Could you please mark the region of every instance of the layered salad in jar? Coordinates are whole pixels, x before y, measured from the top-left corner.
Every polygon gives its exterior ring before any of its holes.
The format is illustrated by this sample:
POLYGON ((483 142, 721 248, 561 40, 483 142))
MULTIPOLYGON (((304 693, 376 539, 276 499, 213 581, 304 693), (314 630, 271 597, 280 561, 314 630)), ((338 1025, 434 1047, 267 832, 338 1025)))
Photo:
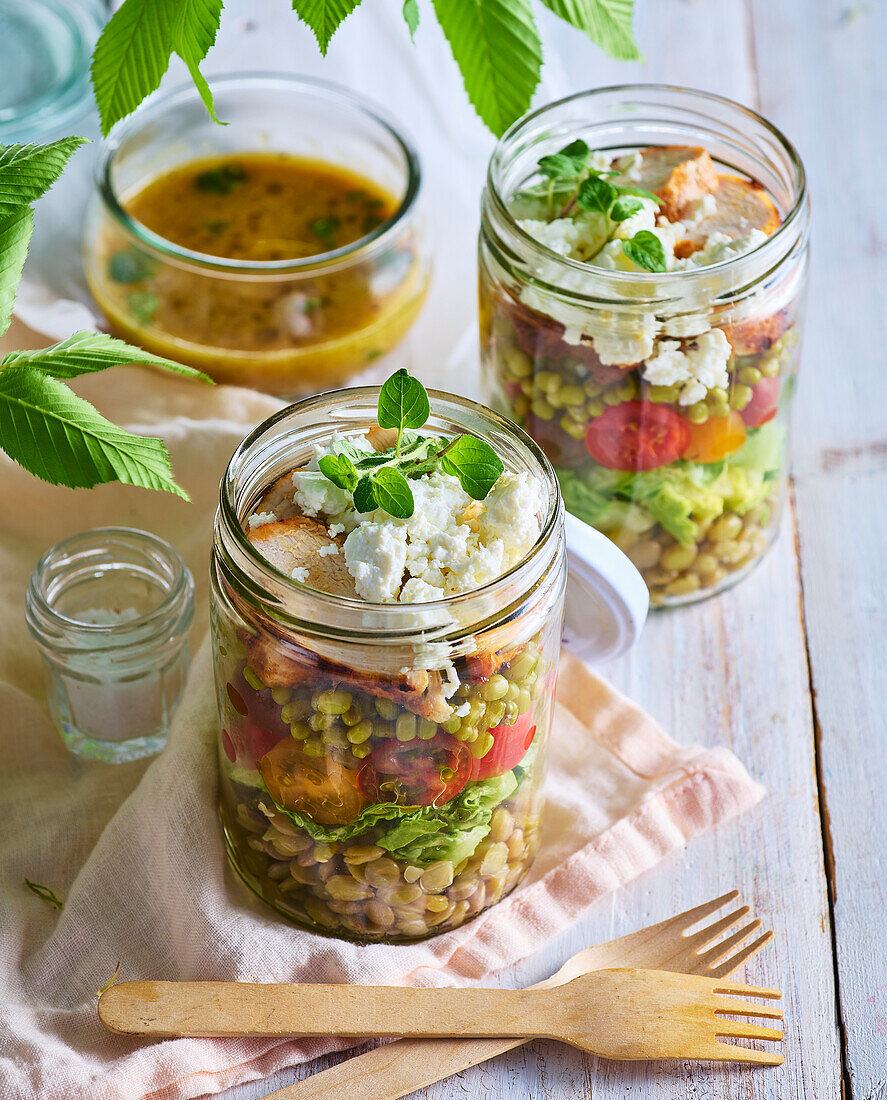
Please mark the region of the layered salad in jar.
POLYGON ((720 590, 754 566, 776 533, 785 445, 785 408, 796 370, 798 273, 790 271, 763 288, 736 293, 735 263, 764 246, 781 225, 781 211, 759 182, 722 169, 703 147, 662 145, 616 153, 597 151, 578 138, 539 160, 536 174, 505 200, 516 232, 540 246, 529 278, 516 282, 500 275, 489 261, 481 265, 482 348, 490 400, 504 409, 539 442, 557 469, 567 509, 613 538, 642 572, 655 604, 678 603, 720 590), (683 277, 694 275, 692 292, 675 311, 660 308, 683 277), (616 293, 600 291, 612 274, 616 293))
POLYGON ((559 641, 564 579, 562 559, 543 599, 531 598, 517 617, 504 623, 496 614, 480 623, 447 608, 516 570, 538 544, 549 505, 541 499, 539 482, 525 472, 508 471, 492 445, 473 435, 444 436, 420 431, 429 414, 428 398, 418 382, 401 370, 381 388, 377 425, 367 431, 333 432, 307 462, 276 479, 253 505, 244 525, 249 543, 271 569, 306 588, 366 605, 368 617, 411 614, 415 631, 380 654, 348 642, 319 641, 265 620, 213 610, 220 715, 221 810, 231 862, 246 883, 287 917, 320 932, 364 940, 408 941, 456 927, 509 893, 526 873, 538 847, 542 780, 559 641), (427 641, 428 624, 457 624, 448 641, 427 641))

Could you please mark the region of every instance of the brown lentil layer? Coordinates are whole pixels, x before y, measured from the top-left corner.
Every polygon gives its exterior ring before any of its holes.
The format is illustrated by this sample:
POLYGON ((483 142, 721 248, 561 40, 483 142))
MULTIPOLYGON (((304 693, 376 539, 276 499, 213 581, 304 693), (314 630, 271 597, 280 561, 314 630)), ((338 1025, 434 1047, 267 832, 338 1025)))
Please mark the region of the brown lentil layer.
POLYGON ((234 864, 250 886, 280 913, 313 931, 365 941, 408 942, 456 927, 497 902, 517 886, 529 868, 539 847, 540 794, 524 795, 520 789, 493 811, 489 832, 469 859, 454 867, 448 859, 423 867, 403 863, 362 837, 336 843, 314 842, 310 835, 270 806, 268 795, 256 794, 249 802, 239 801, 233 817, 222 810, 226 836, 234 864))

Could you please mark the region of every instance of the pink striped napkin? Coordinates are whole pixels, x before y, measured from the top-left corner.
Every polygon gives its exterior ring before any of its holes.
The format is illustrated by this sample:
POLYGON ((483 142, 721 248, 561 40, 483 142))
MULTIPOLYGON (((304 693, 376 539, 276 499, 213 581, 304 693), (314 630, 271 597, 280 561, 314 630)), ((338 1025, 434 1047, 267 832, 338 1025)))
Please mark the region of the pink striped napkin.
POLYGON ((139 409, 141 425, 166 438, 193 505, 118 486, 83 494, 43 485, 0 457, 0 807, 0 907, 4 916, 0 964, 0 1097, 11 1100, 183 1100, 257 1078, 343 1044, 323 1041, 217 1040, 139 1041, 106 1033, 96 1017, 96 993, 121 961, 120 978, 455 984, 477 982, 533 953, 601 897, 637 876, 691 838, 752 806, 764 793, 728 750, 677 746, 650 718, 567 654, 560 673, 542 849, 528 880, 511 897, 461 929, 414 946, 358 946, 315 936, 285 924, 227 872, 216 814, 215 714, 207 644, 199 650, 167 749, 156 760, 114 767, 73 758, 64 750, 44 708, 39 660, 22 623, 23 595, 31 565, 52 540, 108 521, 144 527, 167 537, 186 557, 198 583, 198 624, 204 625, 206 556, 218 477, 239 437, 276 406, 269 399, 222 387, 210 393, 132 370, 102 377, 101 405, 112 418, 133 421, 128 409, 139 409), (58 914, 22 887, 25 877, 50 886, 66 900, 58 914))

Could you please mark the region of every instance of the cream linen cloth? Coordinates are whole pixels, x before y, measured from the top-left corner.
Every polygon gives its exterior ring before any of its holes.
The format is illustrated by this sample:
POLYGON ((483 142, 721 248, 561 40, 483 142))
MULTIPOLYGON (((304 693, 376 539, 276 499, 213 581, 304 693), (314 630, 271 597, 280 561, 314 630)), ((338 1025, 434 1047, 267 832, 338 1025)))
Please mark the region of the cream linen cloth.
POLYGON ((128 367, 81 380, 78 389, 117 421, 164 438, 193 503, 116 485, 80 492, 46 486, 0 456, 0 913, 0 1096, 5 1100, 122 1100, 193 1097, 265 1075, 346 1043, 328 1041, 212 1040, 137 1041, 107 1033, 96 1018, 96 993, 121 961, 120 978, 452 984, 474 982, 533 953, 603 895, 640 874, 690 838, 753 805, 763 793, 729 751, 677 746, 645 714, 566 654, 561 667, 542 850, 529 879, 514 895, 463 928, 415 946, 359 946, 319 937, 286 924, 262 905, 227 871, 216 813, 215 714, 206 631, 207 566, 218 482, 230 453, 252 425, 276 409, 277 402, 249 391, 204 387, 128 367), (109 522, 146 528, 168 539, 186 558, 197 584, 196 658, 166 751, 152 761, 112 766, 68 756, 44 706, 41 663, 24 625, 24 596, 30 570, 41 552, 58 538, 109 522), (66 902, 60 915, 23 887, 24 877, 52 887, 66 902))

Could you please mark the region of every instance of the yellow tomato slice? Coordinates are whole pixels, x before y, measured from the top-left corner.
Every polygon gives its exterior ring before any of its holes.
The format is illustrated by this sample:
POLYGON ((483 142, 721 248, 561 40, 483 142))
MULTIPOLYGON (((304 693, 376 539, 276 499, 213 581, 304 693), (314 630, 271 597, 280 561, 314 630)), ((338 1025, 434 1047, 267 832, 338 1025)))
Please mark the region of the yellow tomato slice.
POLYGON ((702 463, 711 463, 719 461, 740 448, 744 444, 746 436, 746 427, 738 411, 732 410, 724 417, 711 417, 703 423, 690 425, 690 441, 683 455, 685 459, 702 463))
POLYGON ((366 804, 366 799, 357 787, 357 776, 329 758, 308 757, 299 747, 296 741, 284 738, 258 761, 257 767, 271 795, 277 804, 285 809, 301 812, 319 824, 330 825, 345 824, 355 819, 366 804))

